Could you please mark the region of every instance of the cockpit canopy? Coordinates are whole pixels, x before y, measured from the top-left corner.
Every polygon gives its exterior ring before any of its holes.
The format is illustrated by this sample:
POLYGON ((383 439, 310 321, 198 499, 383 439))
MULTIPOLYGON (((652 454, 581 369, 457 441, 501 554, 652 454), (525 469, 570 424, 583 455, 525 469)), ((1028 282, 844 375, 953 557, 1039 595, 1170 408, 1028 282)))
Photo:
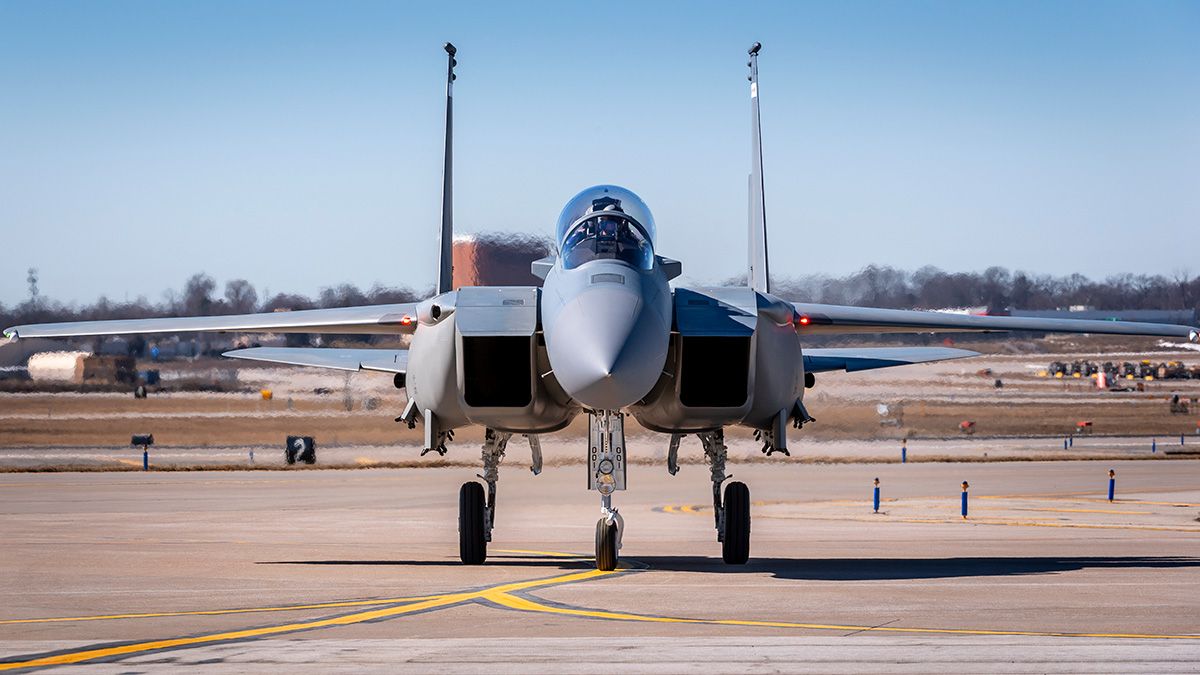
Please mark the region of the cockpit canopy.
POLYGON ((653 218, 647 206, 636 194, 622 187, 611 185, 599 185, 583 190, 568 202, 560 215, 556 229, 556 239, 565 269, 571 269, 592 260, 605 259, 621 260, 639 269, 652 269, 654 259, 653 246, 656 231, 653 218))

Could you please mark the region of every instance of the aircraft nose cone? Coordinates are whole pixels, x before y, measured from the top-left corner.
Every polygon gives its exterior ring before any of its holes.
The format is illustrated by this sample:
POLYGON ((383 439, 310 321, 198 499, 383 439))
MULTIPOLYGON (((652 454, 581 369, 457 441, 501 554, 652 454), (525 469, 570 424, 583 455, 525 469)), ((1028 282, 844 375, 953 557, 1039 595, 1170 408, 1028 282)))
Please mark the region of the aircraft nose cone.
POLYGON ((659 377, 665 361, 669 330, 655 310, 646 306, 639 294, 620 288, 591 288, 567 304, 546 333, 548 354, 557 379, 566 392, 583 405, 596 409, 617 410, 636 402, 647 394, 659 377))

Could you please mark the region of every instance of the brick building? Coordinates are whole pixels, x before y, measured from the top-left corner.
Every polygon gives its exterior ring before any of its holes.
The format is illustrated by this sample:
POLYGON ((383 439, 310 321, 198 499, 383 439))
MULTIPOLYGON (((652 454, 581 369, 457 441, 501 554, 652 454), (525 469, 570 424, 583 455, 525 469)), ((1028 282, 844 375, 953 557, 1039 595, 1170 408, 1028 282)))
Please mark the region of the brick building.
POLYGON ((530 272, 531 262, 551 254, 552 250, 549 240, 542 238, 519 234, 475 234, 456 236, 453 245, 453 288, 465 286, 540 286, 542 282, 530 272))

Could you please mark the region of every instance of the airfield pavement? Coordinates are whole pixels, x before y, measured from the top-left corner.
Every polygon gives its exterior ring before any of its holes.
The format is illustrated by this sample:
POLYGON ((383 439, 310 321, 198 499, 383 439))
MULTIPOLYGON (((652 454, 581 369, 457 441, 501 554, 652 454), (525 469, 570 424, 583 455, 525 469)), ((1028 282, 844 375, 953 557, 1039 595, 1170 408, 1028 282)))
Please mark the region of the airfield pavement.
POLYGON ((630 489, 615 497, 627 524, 621 567, 611 574, 593 571, 591 557, 599 499, 585 489, 582 465, 548 467, 539 477, 514 464, 502 467, 496 529, 487 565, 470 567, 457 563, 457 491, 475 468, 228 472, 26 473, 0 475, 0 671, 80 662, 99 673, 159 672, 189 666, 197 672, 648 672, 1196 672, 1200 667, 1200 461, 1112 461, 788 465, 733 464, 729 471, 749 484, 755 501, 751 561, 743 567, 724 566, 714 534, 707 470, 690 464, 672 478, 660 464, 630 467, 630 489), (962 480, 971 484, 969 518, 958 515, 962 480), (881 514, 871 512, 871 482, 882 482, 881 514), (1117 471, 1117 501, 1105 500, 1108 469, 1117 471))

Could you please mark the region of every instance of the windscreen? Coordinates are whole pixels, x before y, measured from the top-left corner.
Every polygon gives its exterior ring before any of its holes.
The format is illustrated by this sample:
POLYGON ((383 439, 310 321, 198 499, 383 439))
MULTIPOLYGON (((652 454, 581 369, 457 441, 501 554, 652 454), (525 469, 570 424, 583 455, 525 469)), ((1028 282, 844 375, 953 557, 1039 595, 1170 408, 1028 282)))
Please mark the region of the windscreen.
POLYGON ((646 270, 651 269, 654 257, 650 240, 637 225, 619 215, 598 215, 580 222, 565 237, 562 244, 563 265, 568 270, 594 260, 620 260, 636 268, 646 270))

